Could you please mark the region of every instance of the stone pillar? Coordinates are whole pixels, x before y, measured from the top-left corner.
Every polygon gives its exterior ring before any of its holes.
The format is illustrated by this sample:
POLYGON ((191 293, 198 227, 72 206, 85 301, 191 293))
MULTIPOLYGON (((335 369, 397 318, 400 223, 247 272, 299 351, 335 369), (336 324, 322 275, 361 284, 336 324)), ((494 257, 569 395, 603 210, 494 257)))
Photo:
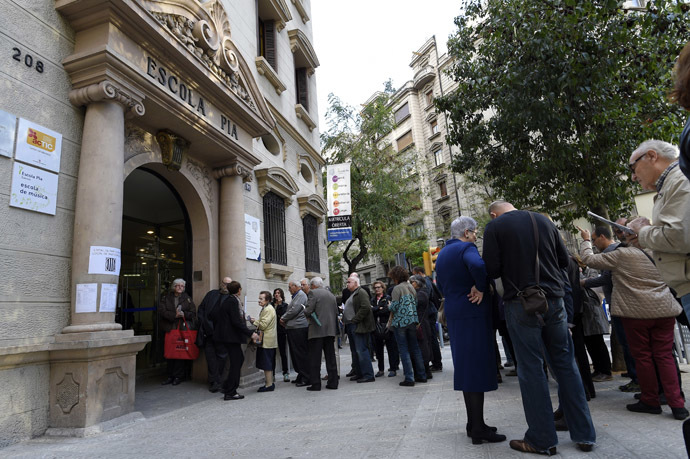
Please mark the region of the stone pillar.
POLYGON ((136 355, 150 340, 150 336, 134 336, 132 330, 121 330, 121 326, 114 322, 114 312, 100 312, 100 294, 104 285, 118 285, 118 274, 89 274, 90 247, 94 246, 111 247, 119 250, 121 245, 121 226, 123 207, 124 124, 125 112, 142 115, 144 110, 140 97, 136 97, 109 81, 74 90, 70 94, 70 101, 77 106, 87 105, 85 118, 76 198, 72 264, 71 322, 55 339, 50 351, 50 415, 48 435, 84 436, 100 430, 106 421, 112 422, 133 417, 136 374, 136 355), (78 284, 96 284, 96 312, 76 312, 76 293, 78 284))
POLYGON ((231 165, 215 169, 214 173, 215 177, 220 179, 219 226, 219 272, 221 277, 228 276, 242 284, 244 290, 246 291, 246 253, 244 207, 244 191, 243 182, 251 181, 252 177, 249 169, 236 163, 231 165))

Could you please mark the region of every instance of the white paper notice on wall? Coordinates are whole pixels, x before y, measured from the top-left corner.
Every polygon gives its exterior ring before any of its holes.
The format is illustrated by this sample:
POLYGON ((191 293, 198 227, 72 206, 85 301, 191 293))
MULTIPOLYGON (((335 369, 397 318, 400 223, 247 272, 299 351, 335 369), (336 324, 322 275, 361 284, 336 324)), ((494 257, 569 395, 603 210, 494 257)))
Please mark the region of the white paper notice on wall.
POLYGON ((15 153, 15 159, 29 164, 56 172, 60 171, 60 161, 61 153, 62 135, 54 131, 22 118, 20 118, 17 133, 17 139, 15 153))
POLYGON ((101 284, 100 304, 99 308, 99 312, 115 312, 116 308, 117 298, 117 292, 118 288, 117 284, 101 284))
POLYGON ((97 311, 97 293, 98 283, 91 283, 89 284, 76 284, 76 290, 75 313, 89 313, 97 311))
POLYGON ((14 149, 14 145, 16 129, 16 119, 15 115, 0 110, 0 156, 11 157, 14 149))
POLYGON ((116 248, 101 246, 91 246, 90 251, 88 274, 96 274, 119 275, 121 262, 121 253, 120 249, 116 248))
POLYGON ((56 215, 56 208, 58 185, 58 176, 59 175, 16 162, 15 161, 13 168, 10 202, 10 206, 26 209, 33 211, 52 215, 56 215))
POLYGON ((246 251, 246 258, 252 260, 261 261, 260 229, 260 220, 250 215, 245 214, 245 229, 246 251))

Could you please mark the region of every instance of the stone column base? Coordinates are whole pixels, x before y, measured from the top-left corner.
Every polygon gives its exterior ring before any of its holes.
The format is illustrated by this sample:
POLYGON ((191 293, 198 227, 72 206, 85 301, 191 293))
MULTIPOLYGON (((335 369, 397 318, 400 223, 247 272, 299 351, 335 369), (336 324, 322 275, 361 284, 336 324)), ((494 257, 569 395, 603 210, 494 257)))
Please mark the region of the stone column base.
POLYGON ((134 336, 132 330, 59 334, 50 350, 50 415, 49 422, 51 434, 82 436, 97 432, 105 426, 92 427, 133 412, 135 397, 136 355, 150 340, 150 336, 134 336))

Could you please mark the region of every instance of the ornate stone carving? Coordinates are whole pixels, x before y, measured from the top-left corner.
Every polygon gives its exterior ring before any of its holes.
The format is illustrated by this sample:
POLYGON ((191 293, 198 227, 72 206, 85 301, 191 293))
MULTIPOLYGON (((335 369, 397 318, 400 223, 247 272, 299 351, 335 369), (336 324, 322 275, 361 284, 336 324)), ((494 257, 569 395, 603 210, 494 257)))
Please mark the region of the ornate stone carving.
POLYGON ((190 142, 170 131, 166 130, 161 130, 155 135, 161 149, 161 158, 164 165, 171 171, 179 171, 182 163, 183 157, 186 153, 190 145, 190 142))
POLYGON ((204 192, 210 207, 213 206, 212 183, 211 175, 209 169, 199 162, 187 156, 183 165, 188 172, 201 186, 204 192))
POLYGON ((75 381, 72 373, 66 373, 61 381, 56 386, 56 402, 64 414, 69 414, 74 407, 79 403, 79 394, 80 384, 75 381))
POLYGON ((214 169, 214 177, 218 179, 224 177, 237 176, 241 176, 244 183, 249 182, 253 180, 253 175, 251 169, 239 163, 234 163, 227 166, 222 167, 214 169))
POLYGON ((314 194, 307 196, 302 196, 297 198, 300 212, 300 217, 303 218, 308 214, 314 215, 320 225, 323 221, 324 216, 328 213, 326 201, 320 196, 316 194, 314 194))
POLYGON ((146 112, 142 102, 143 97, 139 97, 133 94, 128 90, 109 80, 104 80, 102 82, 70 91, 69 96, 70 101, 73 105, 78 106, 87 105, 94 102, 99 102, 105 100, 112 100, 120 104, 127 112, 127 117, 137 116, 141 116, 146 112))
POLYGON ((158 21, 162 25, 193 54, 214 74, 221 80, 241 99, 250 107, 256 111, 256 106, 239 71, 239 63, 234 46, 230 38, 230 24, 225 11, 220 3, 216 0, 206 7, 210 17, 214 24, 210 24, 204 20, 193 20, 181 15, 158 12, 151 13, 158 21))
POLYGON ((275 193, 284 199, 286 209, 292 202, 292 197, 296 194, 299 189, 295 181, 284 169, 277 167, 256 170, 255 174, 257 178, 259 188, 259 192, 262 197, 270 191, 275 193))
POLYGON ((152 147, 152 139, 149 133, 134 125, 126 123, 125 128, 125 144, 124 146, 125 162, 136 155, 143 154, 153 155, 155 153, 152 147))

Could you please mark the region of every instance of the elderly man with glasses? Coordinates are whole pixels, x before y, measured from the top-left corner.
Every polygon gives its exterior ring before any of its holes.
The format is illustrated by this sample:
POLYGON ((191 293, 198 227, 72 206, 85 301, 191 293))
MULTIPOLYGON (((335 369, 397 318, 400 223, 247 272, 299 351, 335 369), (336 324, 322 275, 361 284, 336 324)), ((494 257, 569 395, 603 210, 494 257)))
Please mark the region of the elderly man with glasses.
POLYGON ((636 234, 627 237, 629 244, 652 250, 655 263, 664 281, 675 290, 677 296, 681 301, 686 314, 690 317, 690 183, 678 166, 678 150, 674 145, 658 140, 646 140, 630 155, 629 164, 633 180, 638 182, 646 190, 656 191, 652 215, 652 224, 647 218, 641 217, 632 220, 628 225, 636 234))

